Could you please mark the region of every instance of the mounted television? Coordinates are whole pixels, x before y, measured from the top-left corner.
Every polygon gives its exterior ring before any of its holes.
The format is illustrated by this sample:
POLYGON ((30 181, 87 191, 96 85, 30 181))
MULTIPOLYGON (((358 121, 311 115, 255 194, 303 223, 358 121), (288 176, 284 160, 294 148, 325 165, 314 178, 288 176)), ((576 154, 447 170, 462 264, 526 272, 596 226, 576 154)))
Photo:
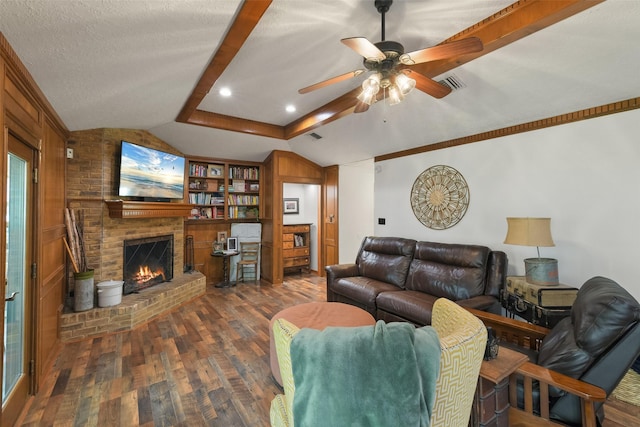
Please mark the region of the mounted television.
POLYGON ((184 184, 185 162, 184 157, 145 147, 122 140, 121 149, 119 191, 119 196, 142 198, 146 201, 168 201, 172 199, 184 199, 184 184))

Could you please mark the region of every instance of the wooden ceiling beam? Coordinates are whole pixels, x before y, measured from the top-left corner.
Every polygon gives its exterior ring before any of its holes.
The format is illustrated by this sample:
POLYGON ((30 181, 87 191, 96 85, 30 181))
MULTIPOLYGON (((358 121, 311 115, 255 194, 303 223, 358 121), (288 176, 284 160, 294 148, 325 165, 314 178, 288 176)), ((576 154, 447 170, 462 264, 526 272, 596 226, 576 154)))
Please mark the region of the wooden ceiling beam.
POLYGON ((352 113, 357 102, 357 96, 361 89, 356 88, 311 112, 288 124, 284 128, 285 139, 290 139, 336 120, 352 113))
MULTIPOLYGON (((284 126, 249 120, 198 110, 197 107, 216 81, 220 77, 271 3, 271 0, 246 0, 218 50, 179 115, 176 121, 233 131, 288 140, 353 113, 357 101, 358 87, 284 126)), ((461 65, 498 49, 605 1, 606 0, 520 0, 444 41, 443 43, 474 36, 482 40, 484 49, 480 52, 465 55, 448 60, 435 61, 411 66, 411 69, 428 77, 434 77, 449 71, 461 65)))
POLYGON ((273 0, 245 0, 240 9, 233 23, 229 29, 219 48, 203 73, 203 74, 176 119, 179 122, 189 122, 189 119, 209 91, 231 62, 262 17, 273 0))
POLYGON ((277 125, 225 115, 201 110, 196 110, 189 118, 188 123, 190 124, 250 134, 280 139, 285 139, 284 127, 277 125))
POLYGON ((431 78, 452 70, 457 67, 512 43, 605 1, 606 0, 521 0, 442 42, 442 44, 470 37, 479 37, 483 43, 483 51, 468 54, 450 59, 429 62, 415 65, 409 68, 431 78))

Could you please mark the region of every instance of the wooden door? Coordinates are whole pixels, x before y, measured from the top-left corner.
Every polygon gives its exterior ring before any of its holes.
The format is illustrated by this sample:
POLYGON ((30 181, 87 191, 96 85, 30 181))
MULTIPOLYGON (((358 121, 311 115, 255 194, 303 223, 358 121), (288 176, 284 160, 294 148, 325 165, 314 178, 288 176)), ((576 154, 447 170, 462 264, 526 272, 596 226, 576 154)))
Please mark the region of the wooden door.
POLYGON ((324 168, 324 178, 322 212, 323 221, 322 234, 322 256, 320 262, 319 269, 322 275, 324 275, 324 266, 336 264, 339 262, 339 243, 338 234, 339 230, 338 213, 338 183, 339 173, 338 166, 332 166, 324 168))
POLYGON ((13 425, 26 403, 29 396, 33 373, 30 368, 33 358, 33 281, 31 269, 34 262, 33 249, 33 204, 34 150, 9 134, 8 141, 9 151, 6 160, 5 186, 8 194, 6 201, 5 218, 6 258, 4 263, 6 266, 3 289, 4 303, 4 313, 3 367, 1 372, 2 382, 2 411, 0 419, 2 425, 13 425))

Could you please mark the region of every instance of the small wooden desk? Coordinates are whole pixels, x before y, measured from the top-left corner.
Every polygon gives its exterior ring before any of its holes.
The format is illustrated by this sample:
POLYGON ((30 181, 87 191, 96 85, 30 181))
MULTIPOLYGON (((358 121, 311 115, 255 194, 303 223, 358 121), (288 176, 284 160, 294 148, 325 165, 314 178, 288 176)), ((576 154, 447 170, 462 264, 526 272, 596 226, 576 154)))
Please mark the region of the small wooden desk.
POLYGON ((528 356, 500 346, 497 358, 490 361, 483 361, 481 366, 480 375, 474 399, 470 421, 470 426, 474 427, 497 426, 509 426, 509 376, 528 360, 528 356))

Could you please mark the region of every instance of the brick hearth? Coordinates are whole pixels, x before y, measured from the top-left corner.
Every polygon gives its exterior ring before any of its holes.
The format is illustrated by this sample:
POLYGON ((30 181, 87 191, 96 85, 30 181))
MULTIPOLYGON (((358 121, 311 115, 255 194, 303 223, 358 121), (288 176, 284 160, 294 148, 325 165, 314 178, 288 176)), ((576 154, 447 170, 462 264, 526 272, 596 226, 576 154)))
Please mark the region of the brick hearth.
POLYGON ((113 307, 96 308, 82 312, 61 314, 61 341, 66 342, 132 329, 154 318, 170 311, 174 308, 204 294, 206 290, 206 279, 204 275, 198 272, 183 274, 171 282, 164 283, 142 290, 138 293, 123 296, 121 304, 113 307))

